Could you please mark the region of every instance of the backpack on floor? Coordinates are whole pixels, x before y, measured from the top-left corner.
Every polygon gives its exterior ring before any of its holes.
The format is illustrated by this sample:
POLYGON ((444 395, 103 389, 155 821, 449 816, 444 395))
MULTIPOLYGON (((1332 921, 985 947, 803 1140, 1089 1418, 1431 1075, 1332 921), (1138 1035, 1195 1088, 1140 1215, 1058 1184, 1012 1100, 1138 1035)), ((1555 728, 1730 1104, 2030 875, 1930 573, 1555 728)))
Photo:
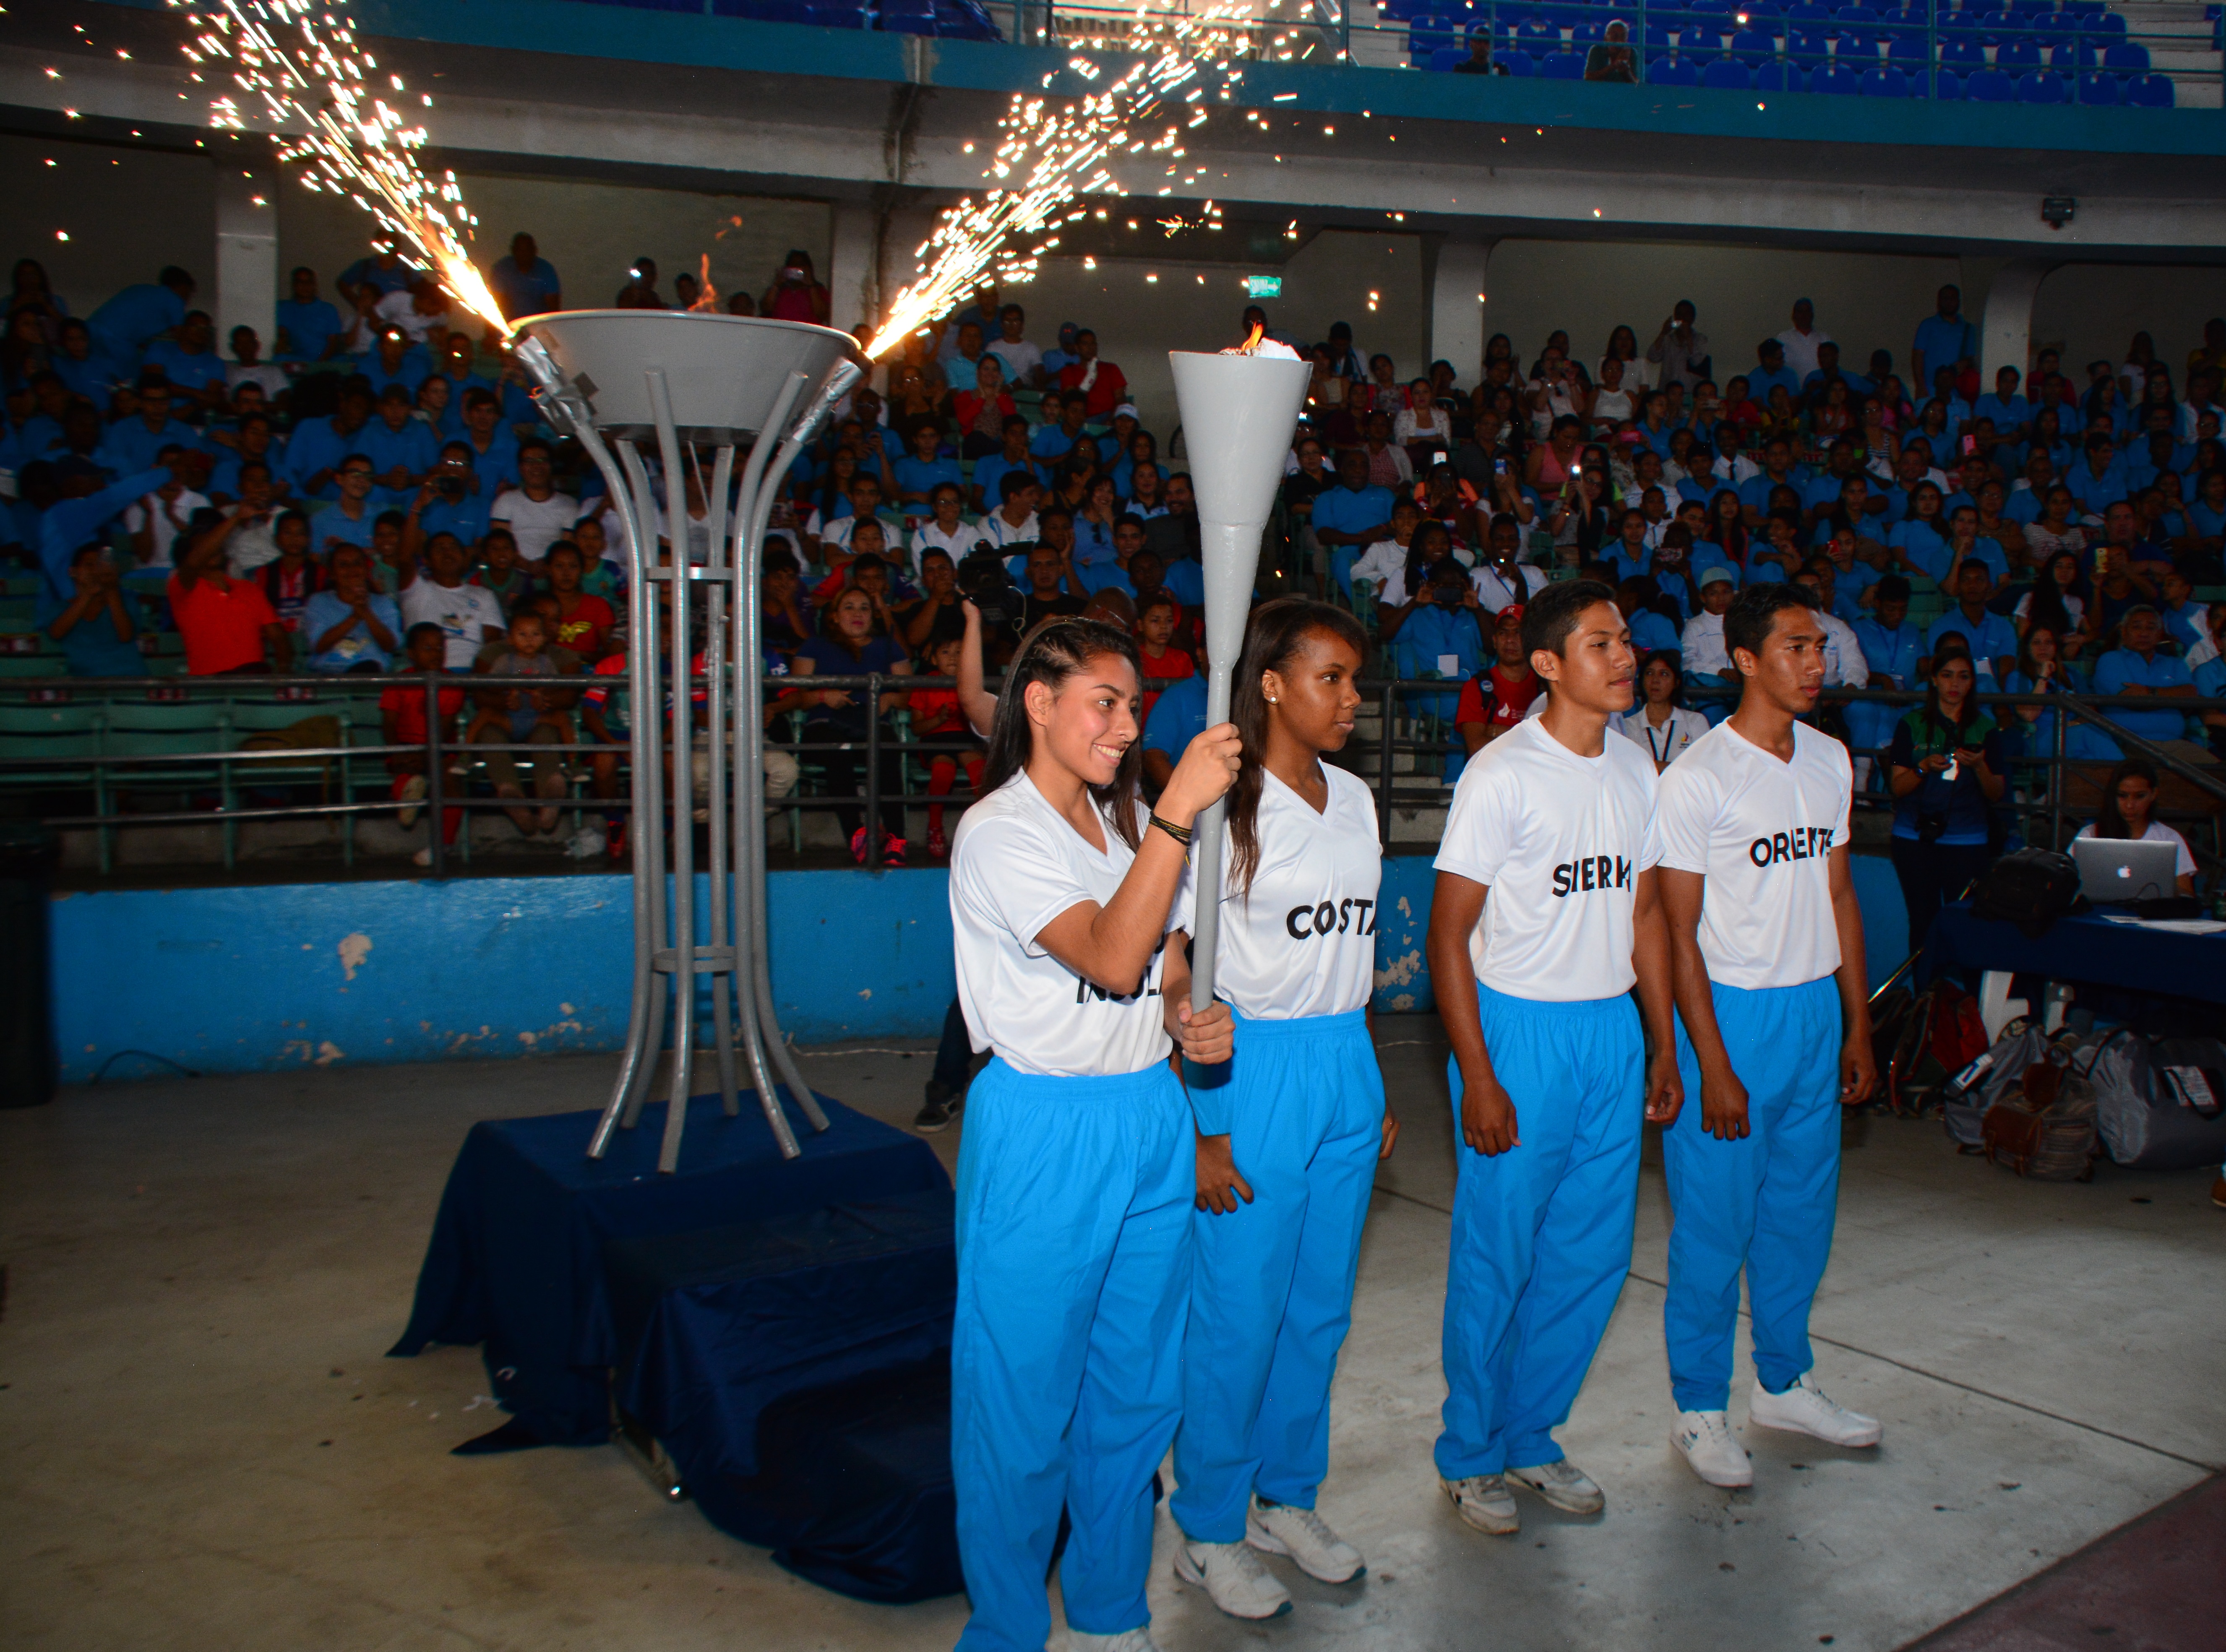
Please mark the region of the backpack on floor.
POLYGON ((2045 1057, 2051 1041, 2038 1022, 2021 1017, 2007 1024, 2000 1039, 1981 1057, 1951 1077, 1941 1090, 1943 1121, 1948 1134, 1962 1152, 1976 1153, 1984 1150, 1984 1120, 1987 1111, 2020 1083, 2026 1068, 2045 1057))
POLYGON ((2129 1028, 2121 1028, 2097 1044, 2091 1066, 2098 1102, 2098 1129, 2113 1162, 2132 1168, 2165 1171, 2226 1164, 2226 1043, 2208 1038, 2148 1039, 2129 1028))
POLYGON ((1952 982, 1943 979, 1918 993, 1899 993, 1880 1006, 1873 1022, 1873 1053, 1880 1080, 1880 1097, 1896 1115, 1919 1115, 1937 1099, 1944 1082, 1987 1052, 1988 1044, 1975 999, 1952 982))
POLYGON ((1982 1122, 1984 1153, 1989 1160, 2029 1179, 2051 1181, 2085 1181, 2092 1179, 2094 1161, 2098 1155, 2096 1090, 2089 1076, 2079 1070, 2074 1045, 2059 1042, 2023 1071, 2014 1090, 1988 1109, 1982 1122))

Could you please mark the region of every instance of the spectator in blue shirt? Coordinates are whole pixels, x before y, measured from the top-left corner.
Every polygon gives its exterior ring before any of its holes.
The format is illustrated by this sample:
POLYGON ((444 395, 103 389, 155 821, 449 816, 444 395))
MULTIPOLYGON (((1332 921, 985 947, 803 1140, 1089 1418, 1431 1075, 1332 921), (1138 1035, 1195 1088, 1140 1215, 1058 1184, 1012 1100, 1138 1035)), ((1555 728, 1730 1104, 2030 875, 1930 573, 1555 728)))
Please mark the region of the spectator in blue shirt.
POLYGON ((423 272, 408 264, 391 243, 375 243, 374 253, 354 262, 344 270, 335 283, 340 292, 353 304, 359 292, 366 289, 377 298, 409 289, 423 272))
POLYGON ((403 507, 438 461, 439 440, 429 424, 413 416, 410 392, 399 383, 390 383, 379 397, 376 416, 358 435, 355 448, 368 459, 379 492, 372 510, 403 507))
POLYGON ((552 264, 540 257, 534 236, 522 232, 513 236, 510 252, 492 267, 488 282, 506 317, 512 319, 562 308, 561 282, 552 264))
POLYGON ((1925 634, 1924 658, 1919 661, 1919 676, 1930 677, 1932 661, 1942 655, 1942 639, 1952 632, 1959 636, 1970 653, 1985 691, 1994 692, 1994 685, 2015 665, 2019 641, 2012 620, 1988 610, 1987 604, 1994 583, 1983 562, 1966 556, 1956 567, 1952 590, 1956 603, 1930 626, 1925 634))
POLYGON ((505 487, 518 484, 518 440, 508 428, 499 427, 499 399, 491 391, 475 389, 466 392, 464 399, 465 442, 470 451, 475 481, 474 495, 482 523, 493 503, 505 487))
POLYGON ((48 637, 60 645, 71 676, 87 677, 124 677, 146 675, 146 664, 137 645, 131 600, 124 593, 115 563, 101 543, 89 543, 79 547, 70 561, 67 573, 75 588, 71 599, 41 627, 48 637))
POLYGON ((932 416, 921 416, 911 431, 912 453, 894 464, 899 501, 907 517, 923 518, 932 514, 932 496, 936 487, 946 482, 964 489, 965 481, 957 461, 940 456, 941 435, 939 425, 932 416))
POLYGON ((171 417, 172 391, 169 383, 157 373, 143 377, 137 389, 138 413, 107 427, 101 442, 102 462, 118 471, 135 471, 149 467, 162 448, 175 445, 194 453, 204 451, 197 431, 171 417))
MULTIPOLYGON (((2157 609, 2146 604, 2136 604, 2126 611, 2120 623, 2121 647, 2102 655, 2094 666, 2095 693, 2100 696, 2124 696, 2171 699, 2193 698, 2197 692, 2190 670, 2183 660, 2162 649, 2166 629, 2157 609)), ((2159 742, 2181 738, 2185 729, 2185 714, 2171 708, 2151 711, 2119 708, 2107 714, 2134 734, 2159 742)))
MULTIPOLYGON (((1869 689, 1907 690, 1916 686, 1922 640, 1918 629, 1906 619, 1911 595, 1908 581, 1898 574, 1881 576, 1873 590, 1872 607, 1850 622, 1869 673, 1869 689)), ((1898 708, 1880 702, 1850 702, 1844 709, 1853 746, 1866 752, 1885 748, 1901 715, 1898 708)), ((1857 790, 1867 788, 1873 759, 1860 754, 1855 759, 1857 790)))
POLYGON ((1446 731, 1445 778, 1449 785, 1457 779, 1467 759, 1465 746, 1454 731, 1453 720, 1459 701, 1459 687, 1489 664, 1480 624, 1484 613, 1466 568, 1448 555, 1430 567, 1410 602, 1383 622, 1396 676, 1404 679, 1428 678, 1448 683, 1447 692, 1414 694, 1404 701, 1409 714, 1437 717, 1446 731))
POLYGON ((41 626, 50 621, 77 594, 69 570, 80 547, 99 537, 124 510, 173 480, 168 466, 148 467, 103 487, 101 469, 89 459, 68 454, 54 461, 53 474, 58 499, 41 519, 38 549, 41 584, 34 619, 41 626))
POLYGON ((2086 436, 2081 458, 2071 466, 2064 481, 2089 517, 2101 518, 2111 504, 2127 499, 2130 492, 2122 461, 2110 438, 2098 431, 2086 436))
POLYGON ((82 319, 70 318, 61 322, 60 351, 49 354, 48 365, 73 396, 81 397, 103 409, 108 405, 116 389, 136 378, 136 368, 126 365, 106 350, 82 319))
POLYGON ((438 534, 450 534, 466 549, 475 547, 487 529, 493 498, 474 490, 477 480, 473 448, 467 439, 445 443, 436 467, 413 499, 404 519, 404 541, 412 561, 438 534))
POLYGON ((1997 372, 1995 390, 1991 393, 1979 397, 1973 405, 1973 417, 1991 419, 1997 432, 2007 438, 2021 435, 2033 416, 2033 409, 2027 399, 2017 392, 2020 376, 2016 367, 2005 365, 1997 372))
POLYGON ((422 347, 411 345, 401 330, 387 327, 379 333, 373 352, 355 359, 354 367, 368 382, 375 397, 382 395, 391 386, 400 386, 412 403, 419 388, 434 370, 430 356, 422 347))
POLYGON ((336 308, 319 296, 316 273, 308 266, 297 266, 291 273, 291 297, 277 304, 276 359, 283 362, 317 363, 329 359, 340 352, 345 337, 345 325, 336 308))
POLYGON ((1058 331, 1055 348, 1043 352, 1041 364, 1047 380, 1054 380, 1065 366, 1075 363, 1078 359, 1075 353, 1080 330, 1078 324, 1070 321, 1061 324, 1058 331))
POLYGON ((374 399, 369 383, 359 376, 350 376, 339 387, 336 412, 328 416, 303 420, 296 423, 286 448, 286 473, 295 493, 300 499, 334 499, 333 474, 344 455, 357 450, 373 410, 374 399))
POLYGON ((1799 399, 1821 408, 1828 385, 1835 382, 1846 384, 1852 403, 1876 391, 1877 383, 1864 375, 1848 372, 1839 365, 1839 346, 1828 340, 1817 346, 1818 367, 1803 378, 1799 399))
POLYGON ((191 310, 182 318, 175 338, 158 338, 149 344, 143 357, 147 369, 161 371, 170 383, 181 405, 194 407, 197 416, 222 410, 228 400, 227 368, 214 346, 214 326, 206 311, 191 310))
POLYGON ((258 462, 266 465, 280 492, 288 491, 284 443, 277 436, 270 416, 258 411, 243 415, 233 434, 233 446, 219 448, 204 490, 214 503, 226 505, 240 496, 239 472, 245 464, 258 462))
POLYGON ((1956 369, 1963 360, 1977 355, 1975 329, 1961 315, 1961 290, 1952 283, 1938 289, 1936 314, 1924 319, 1916 328, 1910 365, 1914 384, 1929 384, 1942 368, 1956 369))
POLYGON ((1759 531, 1771 507, 1770 501, 1771 492, 1778 486, 1792 486, 1798 495, 1803 485, 1794 464, 1792 445, 1784 436, 1773 436, 1763 445, 1761 472, 1738 485, 1737 489, 1749 531, 1759 531))
POLYGON ((308 597, 299 629, 307 652, 306 669, 311 672, 337 674, 379 674, 389 670, 404 632, 395 599, 378 593, 372 584, 369 551, 350 543, 333 550, 329 561, 330 586, 308 597))
POLYGON ((1785 363, 1784 345, 1775 337, 1764 340, 1758 348, 1759 366, 1746 374, 1750 397, 1759 405, 1767 405, 1770 391, 1776 386, 1784 386, 1790 396, 1798 398, 1802 386, 1801 378, 1785 363))
POLYGON ((197 288, 193 276, 179 266, 164 267, 156 283, 127 286, 94 310, 87 321, 92 335, 105 353, 136 368, 149 344, 183 322, 188 303, 197 288))
POLYGON ((2184 658, 2207 639, 2207 616, 2204 605, 2193 598, 2193 585, 2185 574, 2177 568, 2163 572, 2159 581, 2163 600, 2159 604, 2159 613, 2167 637, 2177 645, 2184 658))
POLYGON ((970 483, 972 506, 977 514, 989 514, 1004 501, 1003 477, 1015 473, 1040 486, 1048 485, 1048 472, 1027 453, 1029 425, 1024 417, 1015 413, 1002 420, 1003 447, 1000 452, 976 461, 970 483))
POLYGON ((1338 465, 1339 486, 1319 493, 1313 500, 1312 523, 1316 541, 1329 550, 1332 575, 1350 600, 1352 565, 1369 545, 1389 536, 1394 500, 1389 489, 1368 484, 1369 463, 1365 454, 1356 448, 1340 453, 1338 465))
POLYGON ((1663 651, 1676 658, 1681 651, 1681 626, 1657 610, 1653 604, 1663 600, 1656 581, 1647 575, 1623 579, 1617 587, 1617 602, 1630 629, 1631 649, 1641 656, 1663 651))

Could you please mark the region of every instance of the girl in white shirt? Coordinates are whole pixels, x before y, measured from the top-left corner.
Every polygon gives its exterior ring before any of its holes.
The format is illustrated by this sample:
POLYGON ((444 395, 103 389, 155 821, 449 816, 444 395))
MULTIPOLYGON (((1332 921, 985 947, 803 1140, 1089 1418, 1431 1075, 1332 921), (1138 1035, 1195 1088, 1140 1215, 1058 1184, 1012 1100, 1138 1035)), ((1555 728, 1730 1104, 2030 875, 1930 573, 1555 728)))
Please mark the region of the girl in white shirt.
POLYGON ((2175 893, 2182 896, 2192 896, 2197 864, 2184 836, 2174 829, 2152 817, 2159 787, 2156 769, 2144 759, 2131 756, 2120 761, 2112 770, 2097 819, 2080 829, 2077 837, 2171 842, 2176 847, 2175 893))
POLYGON ((974 1047, 996 1055, 970 1086, 957 1179, 957 1299, 953 1332, 951 1433, 958 1545, 973 1611, 966 1644, 1042 1647, 1051 1630, 1045 1579, 1063 1503, 1073 1523, 1061 1572, 1066 1619, 1078 1648, 1146 1642, 1154 1475, 1178 1424, 1196 1168, 1191 1109, 1167 1062, 1171 1034, 1201 1064, 1228 1060, 1231 1023, 1225 1006, 1194 1016, 1189 1008, 1187 838, 1196 815, 1225 791, 1237 763, 1235 728, 1219 724, 1192 740, 1152 814, 1140 800, 1139 658, 1126 632, 1078 618, 1040 626, 1009 666, 989 735, 983 796, 956 830, 950 892, 959 998, 974 1047))
POLYGON ((1366 636, 1351 613, 1305 598, 1280 598, 1253 611, 1235 677, 1233 716, 1244 746, 1230 796, 1215 986, 1236 1012, 1235 1057, 1226 1069, 1190 1077, 1197 1126, 1195 1251, 1173 1515, 1182 1534, 1173 1567, 1233 1617, 1262 1619, 1288 1610, 1289 1596, 1256 1553, 1286 1554, 1318 1581, 1345 1584, 1365 1570, 1361 1556, 1314 1513, 1316 1492, 1327 1468, 1329 1387, 1348 1325, 1358 1248, 1376 1166, 1396 1137, 1368 1025, 1381 855, 1375 805, 1364 782, 1320 760, 1345 746, 1353 728, 1366 636))
POLYGON ((1682 675, 1675 658, 1664 650, 1649 657, 1641 670, 1639 685, 1642 704, 1612 718, 1610 727, 1625 738, 1646 747, 1657 775, 1709 730, 1708 721, 1700 712, 1676 703, 1682 689, 1682 675))

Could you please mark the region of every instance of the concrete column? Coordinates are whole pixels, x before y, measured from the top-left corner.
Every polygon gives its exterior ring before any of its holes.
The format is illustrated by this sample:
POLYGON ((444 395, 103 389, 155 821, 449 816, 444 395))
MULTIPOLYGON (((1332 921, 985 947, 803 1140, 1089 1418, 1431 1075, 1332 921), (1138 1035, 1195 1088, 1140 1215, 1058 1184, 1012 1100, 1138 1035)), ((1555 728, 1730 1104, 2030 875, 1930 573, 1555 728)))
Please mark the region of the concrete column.
POLYGON ((877 322, 881 308, 881 276, 877 245, 877 217, 870 205, 837 202, 833 208, 830 263, 828 282, 831 295, 830 326, 847 332, 862 323, 877 322))
POLYGON ((2063 261, 2048 257, 2026 256, 2006 260, 1994 274, 1987 293, 1980 333, 1981 393, 1992 393, 1997 372, 2004 365, 2014 367, 2022 378, 2030 371, 2032 318, 2040 283, 2063 261))
POLYGON ((273 166, 244 167, 236 157, 212 157, 215 175, 215 264, 213 295, 207 305, 217 322, 217 350, 229 359, 229 338, 233 328, 245 324, 257 331, 267 360, 275 350, 275 308, 279 292, 277 218, 274 191, 283 181, 273 166))
POLYGON ((1480 379, 1482 353, 1486 334, 1485 294, 1489 257, 1496 238, 1470 232, 1449 233, 1437 248, 1430 281, 1428 322, 1425 353, 1426 361, 1442 359, 1452 362, 1462 388, 1472 389, 1480 379))

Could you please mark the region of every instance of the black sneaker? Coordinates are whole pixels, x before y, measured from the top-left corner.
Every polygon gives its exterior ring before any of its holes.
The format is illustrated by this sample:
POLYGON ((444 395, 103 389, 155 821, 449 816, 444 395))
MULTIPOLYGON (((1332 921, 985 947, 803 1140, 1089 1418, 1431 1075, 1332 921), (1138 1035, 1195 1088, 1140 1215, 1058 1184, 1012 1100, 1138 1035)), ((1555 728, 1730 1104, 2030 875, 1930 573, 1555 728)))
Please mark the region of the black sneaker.
POLYGON ((964 1107, 964 1090, 955 1091, 938 1080, 930 1080, 925 1086, 924 1103, 914 1118, 913 1128, 923 1134, 938 1133, 952 1122, 964 1107))

